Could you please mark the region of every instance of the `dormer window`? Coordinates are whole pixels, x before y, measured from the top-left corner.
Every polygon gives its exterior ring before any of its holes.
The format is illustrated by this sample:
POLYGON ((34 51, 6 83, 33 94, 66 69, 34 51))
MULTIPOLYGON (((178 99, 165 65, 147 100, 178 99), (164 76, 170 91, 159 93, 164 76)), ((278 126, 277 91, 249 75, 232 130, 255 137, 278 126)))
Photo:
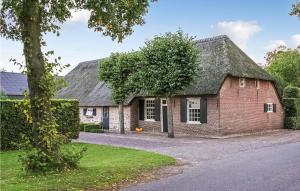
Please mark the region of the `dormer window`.
POLYGON ((239 78, 239 86, 241 87, 245 87, 246 85, 246 79, 244 78, 239 78))

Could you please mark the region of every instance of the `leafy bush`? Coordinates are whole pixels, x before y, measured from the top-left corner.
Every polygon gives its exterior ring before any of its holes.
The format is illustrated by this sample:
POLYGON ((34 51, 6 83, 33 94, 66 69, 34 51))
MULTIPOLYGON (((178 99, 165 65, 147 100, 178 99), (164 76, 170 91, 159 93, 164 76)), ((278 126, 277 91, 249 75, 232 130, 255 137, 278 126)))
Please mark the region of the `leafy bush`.
MULTIPOLYGON (((26 110, 24 110, 23 105, 24 100, 0 100, 1 108, 0 114, 1 116, 1 145, 0 150, 5 150, 16 149, 18 144, 20 143, 22 134, 30 138, 32 131, 32 125, 30 121, 27 117, 26 110)), ((51 101, 52 108, 51 109, 54 117, 58 126, 58 129, 61 133, 69 138, 77 138, 79 134, 79 116, 78 101, 74 100, 56 100, 51 101)))
POLYGON ((86 132, 95 133, 104 133, 103 129, 88 129, 90 130, 86 132))
POLYGON ((284 98, 283 100, 285 112, 285 122, 284 124, 285 128, 294 129, 300 129, 300 98, 284 98))
POLYGON ((25 171, 29 172, 42 173, 48 172, 50 171, 59 172, 64 171, 69 169, 73 169, 77 167, 80 159, 82 158, 83 154, 86 150, 86 146, 80 150, 73 147, 67 149, 63 148, 59 149, 59 152, 55 154, 55 156, 47 154, 41 150, 34 149, 32 148, 28 150, 27 149, 26 155, 22 156, 20 156, 20 160, 22 163, 25 171))
POLYGON ((101 123, 97 124, 93 123, 81 123, 80 126, 80 131, 88 132, 97 133, 101 133, 105 132, 103 130, 103 124, 101 123))
POLYGON ((298 117, 286 117, 285 120, 284 124, 285 128, 292 129, 300 129, 300 118, 298 117))
POLYGON ((283 94, 284 98, 296 98, 300 97, 300 88, 292 86, 288 86, 284 88, 283 94))
POLYGON ((294 98, 284 98, 283 100, 285 111, 285 116, 288 117, 296 117, 297 115, 297 109, 296 100, 298 99, 294 98))

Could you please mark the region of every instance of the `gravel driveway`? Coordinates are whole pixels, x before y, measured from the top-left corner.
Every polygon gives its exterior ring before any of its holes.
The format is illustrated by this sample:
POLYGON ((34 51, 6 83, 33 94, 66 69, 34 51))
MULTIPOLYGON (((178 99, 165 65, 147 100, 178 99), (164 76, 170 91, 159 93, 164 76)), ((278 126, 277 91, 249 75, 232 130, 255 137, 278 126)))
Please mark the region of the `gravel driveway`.
POLYGON ((109 133, 100 134, 88 133, 80 133, 79 139, 76 141, 97 144, 105 144, 117 146, 134 148, 156 152, 172 156, 178 159, 192 163, 194 165, 203 161, 215 159, 220 159, 240 152, 258 149, 260 148, 283 144, 291 143, 300 141, 300 131, 295 131, 284 130, 276 132, 270 133, 263 135, 256 135, 232 138, 220 139, 190 138, 178 138, 170 139, 165 136, 152 136, 141 134, 128 134, 124 135, 109 133))

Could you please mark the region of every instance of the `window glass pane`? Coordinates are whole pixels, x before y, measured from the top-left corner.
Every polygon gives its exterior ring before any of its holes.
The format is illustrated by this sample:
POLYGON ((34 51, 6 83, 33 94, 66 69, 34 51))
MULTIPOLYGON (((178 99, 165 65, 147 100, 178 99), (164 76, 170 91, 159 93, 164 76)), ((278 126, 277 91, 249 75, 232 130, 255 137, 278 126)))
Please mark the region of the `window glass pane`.
POLYGON ((191 122, 200 122, 200 99, 189 99, 188 102, 188 121, 191 122))
POLYGON ((154 119, 154 116, 155 112, 154 114, 155 104, 155 100, 146 100, 145 109, 146 119, 154 119))

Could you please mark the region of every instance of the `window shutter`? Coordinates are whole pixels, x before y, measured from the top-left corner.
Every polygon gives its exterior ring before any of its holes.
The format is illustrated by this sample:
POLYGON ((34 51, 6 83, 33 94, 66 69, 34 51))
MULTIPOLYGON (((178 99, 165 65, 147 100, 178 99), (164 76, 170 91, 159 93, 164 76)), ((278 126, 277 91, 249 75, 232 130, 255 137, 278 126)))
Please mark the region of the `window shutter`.
POLYGON ((145 100, 139 100, 139 120, 144 120, 144 108, 145 100))
POLYGON ((273 104, 273 112, 276 112, 276 104, 273 104))
POLYGON ((93 116, 96 116, 96 108, 93 108, 93 116))
POLYGON ((187 122, 187 99, 185 98, 181 98, 180 103, 180 110, 181 118, 181 122, 187 122))
POLYGON ((87 109, 88 108, 84 108, 83 111, 83 115, 86 115, 87 109))
POLYGON ((160 103, 160 99, 156 99, 155 102, 155 115, 154 113, 155 117, 155 121, 160 121, 160 110, 161 106, 160 103))
POLYGON ((207 98, 201 98, 200 103, 200 122, 203 123, 207 123, 207 98))
POLYGON ((267 111, 268 106, 265 102, 264 107, 264 112, 268 112, 267 111))

